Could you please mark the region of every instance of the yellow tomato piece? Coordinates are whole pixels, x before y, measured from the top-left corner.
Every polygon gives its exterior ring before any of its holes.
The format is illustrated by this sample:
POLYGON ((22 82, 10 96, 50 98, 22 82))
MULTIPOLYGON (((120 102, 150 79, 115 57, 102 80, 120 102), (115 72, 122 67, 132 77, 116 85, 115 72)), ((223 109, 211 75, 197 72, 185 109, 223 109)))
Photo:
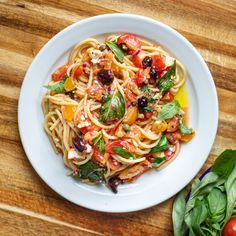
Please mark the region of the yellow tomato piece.
POLYGON ((191 140, 195 135, 195 131, 194 130, 192 134, 185 134, 181 136, 180 140, 183 142, 187 142, 191 140))
POLYGON ((138 114, 138 108, 135 106, 130 106, 128 109, 127 113, 124 118, 123 123, 130 125, 131 125, 136 121, 138 114))
POLYGON ((62 106, 62 112, 64 119, 68 121, 72 121, 73 120, 76 109, 76 106, 72 105, 66 105, 62 106))
POLYGON ((64 88, 67 92, 71 91, 75 89, 75 85, 73 79, 74 78, 68 77, 65 82, 64 84, 64 88))
POLYGON ((167 121, 155 121, 152 126, 152 130, 157 133, 163 132, 167 129, 168 125, 166 122, 167 121))

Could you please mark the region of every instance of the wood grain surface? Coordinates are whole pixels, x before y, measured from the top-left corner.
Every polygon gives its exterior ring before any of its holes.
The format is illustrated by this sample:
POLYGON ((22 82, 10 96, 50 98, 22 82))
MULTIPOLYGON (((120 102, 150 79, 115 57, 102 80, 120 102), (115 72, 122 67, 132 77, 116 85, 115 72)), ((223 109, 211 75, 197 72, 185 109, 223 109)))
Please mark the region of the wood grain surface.
POLYGON ((65 27, 84 18, 101 14, 118 12, 133 13, 151 17, 169 25, 185 36, 197 49, 206 61, 212 73, 217 89, 219 101, 219 125, 215 142, 208 159, 200 172, 204 171, 225 148, 236 148, 236 1, 224 0, 184 0, 132 0, 128 1, 116 0, 49 0, 27 0, 23 1, 9 0, 0 0, 0 235, 133 235, 172 235, 171 211, 173 198, 157 206, 139 212, 124 214, 109 214, 92 211, 78 206, 67 201, 50 189, 40 178, 31 166, 23 150, 18 132, 17 113, 18 99, 22 82, 28 67, 39 50, 48 40, 65 27))

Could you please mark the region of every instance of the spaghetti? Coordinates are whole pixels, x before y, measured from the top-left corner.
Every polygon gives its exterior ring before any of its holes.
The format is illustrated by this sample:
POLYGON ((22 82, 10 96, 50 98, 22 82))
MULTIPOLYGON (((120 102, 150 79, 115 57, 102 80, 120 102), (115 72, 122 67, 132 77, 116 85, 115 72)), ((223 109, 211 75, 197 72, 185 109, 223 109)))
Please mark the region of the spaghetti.
POLYGON ((79 43, 72 49, 67 63, 56 70, 52 75, 50 81, 46 87, 48 91, 42 100, 42 106, 45 117, 44 122, 44 128, 56 153, 62 155, 65 165, 71 169, 71 174, 86 183, 106 183, 116 193, 118 184, 125 182, 131 182, 146 171, 152 168, 160 169, 175 158, 179 152, 181 143, 189 141, 194 135, 194 130, 187 127, 186 110, 180 106, 175 97, 180 87, 186 82, 186 72, 182 64, 161 47, 130 34, 109 35, 102 44, 93 38, 89 38, 79 43))

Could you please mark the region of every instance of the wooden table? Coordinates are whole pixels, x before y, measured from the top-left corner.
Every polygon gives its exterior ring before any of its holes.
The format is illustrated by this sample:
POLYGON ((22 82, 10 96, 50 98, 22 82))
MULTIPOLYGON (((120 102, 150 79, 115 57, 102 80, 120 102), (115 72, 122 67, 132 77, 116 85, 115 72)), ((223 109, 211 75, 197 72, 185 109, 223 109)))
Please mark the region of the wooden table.
POLYGON ((210 155, 201 172, 205 170, 213 162, 217 155, 227 148, 236 148, 236 13, 236 1, 224 0, 200 1, 188 0, 184 1, 164 0, 155 1, 151 0, 142 1, 102 0, 63 0, 59 1, 33 0, 20 1, 12 0, 0 0, 0 150, 0 235, 121 235, 172 235, 171 213, 173 198, 157 206, 139 212, 124 214, 109 214, 92 211, 78 206, 67 201, 50 189, 40 178, 30 164, 23 150, 18 132, 17 115, 17 106, 20 89, 25 73, 36 54, 45 43, 58 32, 72 23, 94 15, 117 12, 134 13, 151 17, 169 25, 185 36, 199 51, 207 63, 213 75, 219 98, 219 126, 217 136, 210 155))

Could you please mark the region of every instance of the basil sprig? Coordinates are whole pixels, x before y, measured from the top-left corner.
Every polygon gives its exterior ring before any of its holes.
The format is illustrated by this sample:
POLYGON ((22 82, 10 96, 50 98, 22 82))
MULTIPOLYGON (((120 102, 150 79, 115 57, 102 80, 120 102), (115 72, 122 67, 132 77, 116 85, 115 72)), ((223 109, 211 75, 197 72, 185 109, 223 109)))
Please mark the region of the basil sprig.
POLYGON ((50 86, 48 85, 44 85, 44 87, 50 90, 56 91, 56 92, 60 93, 64 93, 65 91, 64 86, 65 82, 68 77, 66 74, 63 79, 61 81, 54 84, 50 86))
POLYGON ((124 59, 125 54, 117 45, 117 44, 111 41, 109 41, 106 43, 107 45, 112 51, 120 62, 123 62, 123 57, 124 59))
POLYGON ((164 120, 172 118, 174 116, 179 113, 180 109, 180 105, 178 101, 176 100, 175 100, 170 103, 164 105, 160 111, 157 117, 157 120, 164 120))
POLYGON ((169 145, 169 143, 167 139, 165 134, 163 135, 162 136, 157 145, 150 150, 150 154, 156 153, 157 152, 164 151, 169 145))
POLYGON ((115 153, 122 157, 130 159, 134 159, 136 158, 135 155, 134 155, 124 148, 119 147, 117 146, 113 146, 112 148, 115 153))
POLYGON ((103 122, 104 123, 108 120, 110 119, 121 118, 124 116, 125 112, 125 102, 123 97, 121 93, 117 90, 115 90, 113 94, 105 94, 103 97, 102 101, 102 105, 100 111, 99 121, 103 122))
POLYGON ((173 87, 173 83, 172 76, 175 76, 176 74, 176 60, 174 60, 174 62, 171 68, 160 78, 159 85, 160 92, 162 93, 168 90, 173 87))
POLYGON ((152 163, 153 168, 154 167, 158 167, 163 164, 166 160, 166 158, 164 157, 160 157, 162 158, 154 158, 153 162, 152 163))
POLYGON ((193 130, 192 129, 187 127, 182 121, 180 121, 179 128, 179 129, 182 135, 183 134, 192 134, 193 132, 193 130))
POLYGON ((100 154, 103 155, 105 152, 105 142, 102 137, 102 134, 99 135, 95 138, 92 140, 93 144, 98 148, 100 154))

